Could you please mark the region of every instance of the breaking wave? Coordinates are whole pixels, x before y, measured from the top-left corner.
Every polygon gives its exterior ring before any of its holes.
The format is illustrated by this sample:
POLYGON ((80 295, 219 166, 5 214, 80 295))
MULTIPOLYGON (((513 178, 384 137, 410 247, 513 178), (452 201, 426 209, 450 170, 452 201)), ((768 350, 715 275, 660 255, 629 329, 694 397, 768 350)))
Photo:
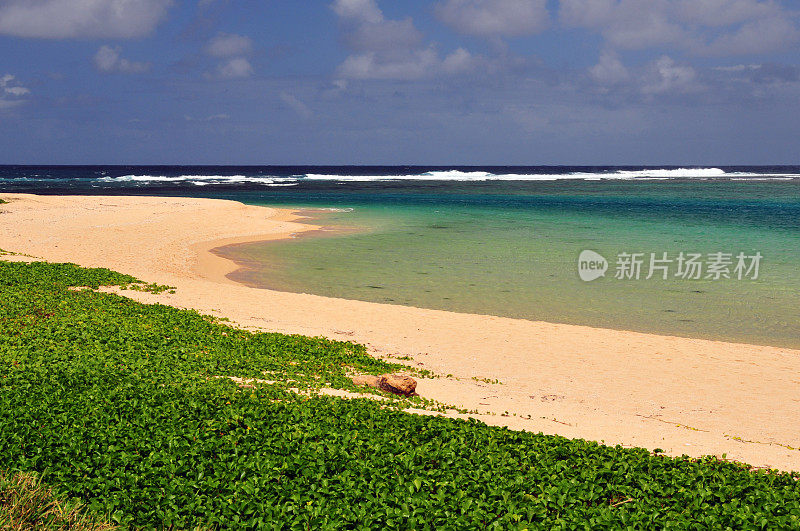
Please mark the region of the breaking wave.
POLYGON ((297 180, 293 178, 279 177, 268 177, 237 175, 228 176, 224 175, 192 175, 170 176, 146 175, 126 175, 117 177, 102 177, 98 180, 102 182, 119 182, 146 183, 150 182, 173 183, 187 182, 199 186, 204 186, 218 184, 242 184, 246 183, 259 184, 270 186, 292 186, 297 184, 297 180))
POLYGON ((105 187, 109 185, 143 188, 194 186, 201 187, 214 186, 255 187, 290 187, 305 183, 321 183, 343 184, 361 182, 423 181, 434 182, 534 181, 581 180, 585 181, 642 180, 723 180, 738 181, 752 180, 763 181, 800 180, 800 169, 796 167, 777 167, 731 168, 727 170, 715 167, 644 168, 618 167, 595 168, 583 167, 486 167, 482 169, 441 169, 431 170, 389 167, 377 167, 373 170, 356 167, 340 169, 340 173, 310 173, 308 168, 295 167, 282 174, 280 169, 273 174, 266 168, 257 173, 248 175, 245 168, 235 169, 229 175, 219 174, 183 174, 179 168, 172 176, 169 172, 148 174, 144 167, 141 174, 109 175, 104 171, 90 175, 78 173, 63 174, 58 172, 49 173, 0 172, 0 183, 16 183, 37 186, 41 183, 65 183, 69 186, 105 187), (297 173, 290 173, 294 169, 297 173))
POLYGON ((437 181, 547 181, 567 179, 584 180, 635 180, 686 179, 743 179, 750 178, 773 179, 789 179, 800 178, 800 174, 772 174, 737 172, 729 173, 719 168, 676 168, 674 169, 654 169, 603 171, 595 172, 541 173, 530 174, 520 173, 501 173, 497 174, 484 171, 461 171, 457 170, 431 171, 419 174, 393 175, 348 175, 326 174, 306 174, 303 178, 311 180, 351 181, 355 182, 405 180, 437 181))

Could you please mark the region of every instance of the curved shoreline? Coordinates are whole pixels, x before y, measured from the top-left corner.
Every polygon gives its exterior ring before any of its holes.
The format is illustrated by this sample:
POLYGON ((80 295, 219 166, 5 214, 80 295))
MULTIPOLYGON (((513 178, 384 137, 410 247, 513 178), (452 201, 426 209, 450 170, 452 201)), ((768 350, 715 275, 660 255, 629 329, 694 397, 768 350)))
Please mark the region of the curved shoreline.
MULTIPOLYGON (((198 253, 198 269, 205 271, 214 271, 218 281, 227 281, 257 289, 273 289, 266 286, 260 285, 248 279, 249 274, 259 271, 259 267, 254 267, 251 263, 236 256, 236 252, 232 253, 228 250, 238 247, 271 242, 287 239, 316 238, 327 237, 346 232, 352 233, 358 230, 343 227, 303 224, 303 229, 290 233, 268 238, 234 238, 198 245, 195 249, 198 253), (226 262, 225 267, 217 260, 208 258, 209 254, 226 262)), ((276 209, 279 213, 274 219, 280 218, 286 221, 299 222, 298 220, 314 219, 304 215, 307 209, 276 209)))
POLYGON ((800 426, 791 420, 800 416, 800 350, 676 337, 442 311, 273 291, 244 286, 225 277, 237 265, 209 251, 223 244, 275 239, 314 229, 289 211, 245 205, 227 200, 153 197, 42 196, 0 193, 12 202, 0 206, 0 248, 53 261, 71 261, 83 266, 111 268, 153 282, 177 286, 176 294, 123 293, 143 302, 160 302, 230 319, 241 326, 279 332, 317 335, 365 343, 376 356, 411 356, 409 363, 452 378, 422 379, 417 389, 423 396, 481 412, 476 418, 491 424, 651 449, 660 448, 673 455, 715 455, 767 467, 800 470, 800 426))
MULTIPOLYGON (((195 271, 210 280, 222 283, 232 283, 238 285, 242 284, 228 277, 235 273, 244 266, 232 259, 226 257, 219 250, 230 246, 250 244, 292 238, 297 234, 315 231, 314 226, 304 225, 292 231, 254 236, 241 236, 225 238, 210 241, 200 242, 191 246, 192 250, 196 255, 195 271)), ((270 218, 275 221, 283 221, 295 223, 302 217, 296 215, 290 210, 276 210, 277 215, 270 218)))

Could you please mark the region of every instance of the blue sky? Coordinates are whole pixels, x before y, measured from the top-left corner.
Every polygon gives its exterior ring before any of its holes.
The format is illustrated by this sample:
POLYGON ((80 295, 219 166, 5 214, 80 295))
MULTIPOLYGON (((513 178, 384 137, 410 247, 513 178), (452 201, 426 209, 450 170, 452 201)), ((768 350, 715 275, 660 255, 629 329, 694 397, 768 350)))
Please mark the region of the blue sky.
POLYGON ((340 0, 0 0, 0 163, 71 164, 800 164, 800 3, 791 0, 446 0, 432 1, 340 0))

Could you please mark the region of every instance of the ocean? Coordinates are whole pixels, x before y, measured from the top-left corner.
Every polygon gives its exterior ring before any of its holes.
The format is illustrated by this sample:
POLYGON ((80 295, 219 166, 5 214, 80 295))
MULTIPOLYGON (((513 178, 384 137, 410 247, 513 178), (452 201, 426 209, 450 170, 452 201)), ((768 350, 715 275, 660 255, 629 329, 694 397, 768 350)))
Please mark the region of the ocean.
POLYGON ((231 246, 217 252, 247 266, 232 276, 236 280, 257 287, 387 303, 664 334, 800 348, 800 167, 572 167, 266 166, 262 167, 178 166, 0 166, 0 193, 160 195, 227 198, 250 204, 283 206, 296 209, 322 229, 291 240, 231 246))

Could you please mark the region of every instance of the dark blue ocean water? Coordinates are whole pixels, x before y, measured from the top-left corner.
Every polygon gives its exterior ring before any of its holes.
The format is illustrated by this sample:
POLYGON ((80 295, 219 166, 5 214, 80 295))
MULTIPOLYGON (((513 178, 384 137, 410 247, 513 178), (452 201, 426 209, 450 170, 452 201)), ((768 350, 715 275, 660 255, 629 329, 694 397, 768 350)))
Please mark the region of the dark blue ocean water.
POLYGON ((646 180, 689 181, 726 180, 730 181, 767 179, 777 181, 800 180, 800 166, 643 167, 639 166, 335 166, 21 166, 0 166, 0 187, 7 192, 35 190, 40 193, 108 193, 179 192, 209 187, 219 191, 251 191, 287 187, 308 191, 336 190, 346 182, 348 190, 464 190, 480 192, 495 189, 493 185, 500 181, 512 182, 517 190, 536 190, 541 184, 556 181, 617 181, 646 180))
POLYGON ((692 219, 699 222, 727 220, 745 224, 764 224, 777 228, 797 229, 800 225, 800 166, 641 167, 629 166, 441 166, 12 166, 0 166, 0 191, 51 194, 169 195, 226 198, 251 203, 313 206, 346 207, 383 204, 389 207, 405 205, 471 205, 513 209, 538 209, 567 212, 578 210, 625 218, 692 219))

